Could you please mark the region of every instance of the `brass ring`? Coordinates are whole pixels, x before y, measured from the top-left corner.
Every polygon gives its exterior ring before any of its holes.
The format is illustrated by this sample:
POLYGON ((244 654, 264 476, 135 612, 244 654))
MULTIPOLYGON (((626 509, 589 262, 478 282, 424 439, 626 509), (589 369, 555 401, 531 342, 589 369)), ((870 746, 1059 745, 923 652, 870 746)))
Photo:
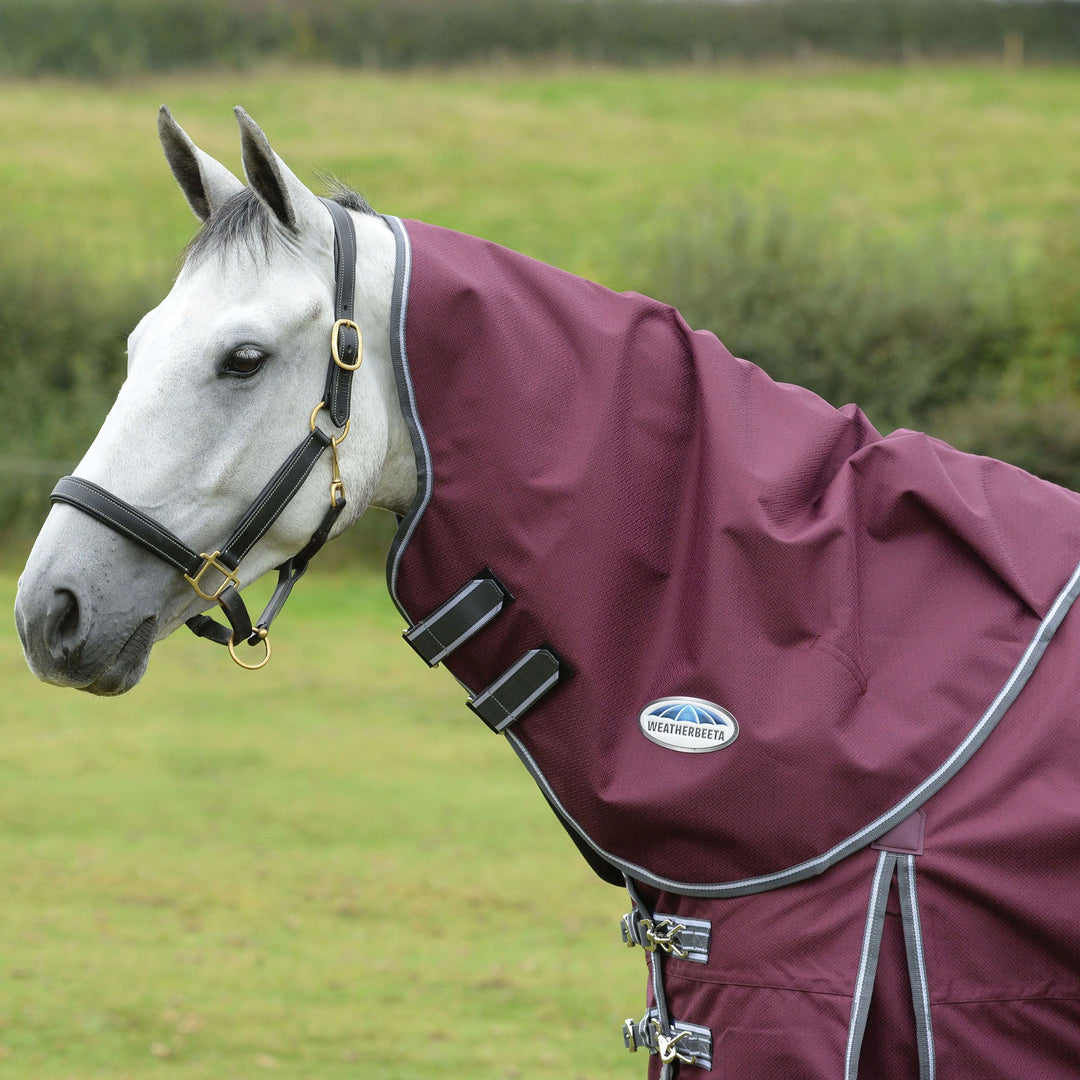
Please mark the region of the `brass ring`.
POLYGON ((235 650, 234 640, 233 639, 235 635, 230 636, 227 645, 230 655, 235 663, 246 670, 259 670, 269 662, 271 654, 271 648, 267 631, 263 630, 261 632, 261 639, 265 647, 265 656, 255 664, 249 664, 240 659, 235 650))
MULTIPOLYGON (((342 433, 335 437, 330 435, 331 443, 335 448, 341 444, 349 433, 351 423, 351 419, 346 419, 342 433)), ((311 432, 316 431, 316 418, 320 410, 326 406, 326 401, 320 401, 312 411, 309 423, 311 432)))

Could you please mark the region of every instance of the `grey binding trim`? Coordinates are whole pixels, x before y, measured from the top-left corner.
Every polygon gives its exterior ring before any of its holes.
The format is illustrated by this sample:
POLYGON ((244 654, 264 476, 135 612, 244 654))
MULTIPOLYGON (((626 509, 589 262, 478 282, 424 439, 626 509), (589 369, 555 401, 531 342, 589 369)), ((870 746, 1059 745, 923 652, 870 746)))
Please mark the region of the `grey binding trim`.
POLYGON ((409 369, 406 345, 406 322, 412 266, 412 251, 404 224, 397 217, 383 216, 396 241, 395 273, 391 301, 389 334, 391 355, 398 395, 405 423, 413 446, 417 470, 417 493, 412 505, 400 522, 390 547, 387 560, 387 584, 390 595, 399 612, 412 623, 397 594, 397 579, 402 555, 431 499, 433 482, 431 456, 418 416, 415 393, 409 369))
POLYGON ((858 1074, 859 1058, 866 1026, 879 957, 887 901, 898 856, 891 852, 882 852, 878 860, 870 896, 858 971, 854 990, 845 1059, 844 1080, 856 1080, 858 1074))
POLYGON ((915 855, 900 855, 896 869, 905 946, 916 1024, 916 1038, 920 1080, 936 1080, 936 1061, 929 995, 929 986, 923 945, 917 893, 915 855))
POLYGON ((629 877, 665 891, 696 897, 715 898, 748 895, 769 890, 816 876, 854 852, 876 840, 902 821, 945 785, 971 758, 998 724, 1030 678, 1054 635, 1080 592, 1080 568, 1079 564, 1046 615, 1016 666, 989 707, 945 762, 893 808, 819 856, 775 873, 728 882, 710 883, 685 882, 664 877, 607 851, 594 842, 568 812, 556 795, 546 777, 516 733, 507 732, 507 737, 525 766, 564 822, 601 858, 629 877))

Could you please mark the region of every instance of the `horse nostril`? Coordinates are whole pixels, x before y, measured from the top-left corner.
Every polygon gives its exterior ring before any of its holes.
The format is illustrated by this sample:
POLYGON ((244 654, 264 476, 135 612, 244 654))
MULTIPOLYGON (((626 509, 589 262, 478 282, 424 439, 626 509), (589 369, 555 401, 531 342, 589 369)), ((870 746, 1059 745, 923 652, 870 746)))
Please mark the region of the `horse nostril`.
POLYGON ((46 642, 54 656, 58 658, 69 659, 83 646, 85 636, 80 629, 80 606, 75 593, 65 588, 56 588, 47 609, 44 629, 46 642))

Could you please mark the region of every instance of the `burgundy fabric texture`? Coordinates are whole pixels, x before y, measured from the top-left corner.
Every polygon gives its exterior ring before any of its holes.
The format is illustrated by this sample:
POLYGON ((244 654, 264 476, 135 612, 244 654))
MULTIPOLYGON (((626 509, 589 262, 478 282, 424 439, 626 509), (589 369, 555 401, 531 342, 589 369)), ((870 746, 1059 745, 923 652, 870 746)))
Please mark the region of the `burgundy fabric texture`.
MULTIPOLYGON (((1080 1075, 1080 738, 1077 728, 1076 656, 1080 656, 1080 619, 1066 620, 1022 695, 987 742, 955 778, 925 804, 924 854, 915 859, 938 1077, 942 1080, 1071 1080, 1080 1075)), ((712 920, 714 945, 707 965, 665 958, 664 983, 673 1016, 714 1027, 713 1072, 685 1067, 680 1079, 764 1080, 774 1076, 819 1080, 842 1078, 851 999, 876 852, 868 848, 845 859, 819 877, 757 895, 727 899, 698 899, 646 890, 646 899, 668 915, 712 920)), ((859 1080, 917 1080, 911 997, 894 882, 859 1072, 859 1080)))
MULTIPOLYGON (((406 223, 412 261, 405 313, 404 357, 426 446, 420 501, 400 528, 389 566, 394 598, 412 622, 424 617, 485 566, 509 588, 515 602, 444 663, 473 693, 488 685, 530 648, 551 644, 576 672, 510 729, 563 809, 595 847, 657 879, 692 885, 752 881, 818 858, 896 807, 951 757, 1005 685, 1080 559, 1080 497, 999 462, 967 455, 919 433, 901 431, 883 438, 856 408, 835 409, 804 389, 775 382, 659 302, 611 291, 485 242, 417 222, 406 223), (739 738, 716 753, 682 754, 645 739, 637 722, 644 706, 674 694, 706 699, 736 716, 739 738)), ((1075 688, 1080 629, 1068 615, 1027 686, 972 760, 926 803, 924 851, 916 861, 940 1076, 952 1079, 1080 1076, 1080 759, 1075 688)), ((674 1017, 713 1027, 713 1077, 840 1077, 875 851, 867 845, 816 876, 755 895, 701 899, 677 889, 647 891, 664 912, 713 920, 713 954, 706 966, 668 959, 664 973, 674 1017)), ((888 1029, 910 1025, 910 993, 888 914, 876 999, 867 1029, 865 1077, 906 1078, 878 1040, 912 1040, 888 1029)))

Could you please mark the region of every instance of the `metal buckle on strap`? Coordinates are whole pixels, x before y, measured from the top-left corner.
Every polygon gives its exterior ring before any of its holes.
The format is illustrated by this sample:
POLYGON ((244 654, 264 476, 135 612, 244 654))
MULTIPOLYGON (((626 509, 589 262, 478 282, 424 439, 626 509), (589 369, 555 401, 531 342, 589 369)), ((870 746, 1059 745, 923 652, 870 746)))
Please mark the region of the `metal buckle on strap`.
POLYGON ((670 1037, 665 1036, 657 1019, 653 1021, 656 1031, 657 1052, 662 1062, 666 1064, 676 1061, 686 1064, 695 1064, 698 1056, 681 1052, 676 1048, 679 1042, 690 1037, 692 1033, 684 1030, 670 1037))
POLYGON ((621 922, 622 941, 629 947, 639 946, 649 953, 660 951, 679 959, 700 963, 707 963, 711 934, 711 924, 707 920, 681 919, 658 913, 649 918, 634 910, 623 916, 621 922))
POLYGON ((352 320, 345 318, 340 318, 334 323, 331 334, 331 350, 334 363, 344 371, 352 372, 360 368, 363 361, 363 337, 359 325, 352 320), (342 359, 340 351, 340 331, 346 328, 352 329, 356 333, 358 342, 356 362, 350 364, 342 359))
POLYGON ((209 601, 218 601, 225 589, 230 586, 239 589, 239 582, 234 571, 227 567, 218 560, 222 551, 216 550, 212 554, 200 553, 199 557, 204 560, 202 565, 194 575, 183 574, 185 578, 200 598, 209 601), (200 586, 204 576, 210 569, 214 569, 223 575, 223 580, 212 594, 207 592, 200 586))
POLYGON ((711 1071, 712 1059, 712 1034, 709 1028, 674 1020, 669 1031, 665 1031, 655 1009, 650 1009, 640 1021, 634 1021, 631 1017, 623 1022, 623 1043, 629 1051, 634 1052, 642 1046, 659 1057, 664 1064, 682 1063, 711 1071))
MULTIPOLYGON (((309 422, 310 430, 313 434, 318 430, 321 435, 329 440, 332 463, 332 476, 330 486, 330 499, 331 507, 345 506, 345 490, 341 475, 338 448, 348 435, 352 422, 346 418, 341 434, 335 437, 330 435, 317 427, 316 422, 318 414, 327 405, 325 400, 319 402, 312 411, 309 422)), ((335 363, 338 357, 335 352, 335 363)))
POLYGON ((646 942, 645 948, 651 951, 661 950, 681 959, 685 959, 688 955, 688 951, 679 945, 677 938, 686 928, 684 924, 677 923, 672 920, 664 919, 645 928, 646 942))

